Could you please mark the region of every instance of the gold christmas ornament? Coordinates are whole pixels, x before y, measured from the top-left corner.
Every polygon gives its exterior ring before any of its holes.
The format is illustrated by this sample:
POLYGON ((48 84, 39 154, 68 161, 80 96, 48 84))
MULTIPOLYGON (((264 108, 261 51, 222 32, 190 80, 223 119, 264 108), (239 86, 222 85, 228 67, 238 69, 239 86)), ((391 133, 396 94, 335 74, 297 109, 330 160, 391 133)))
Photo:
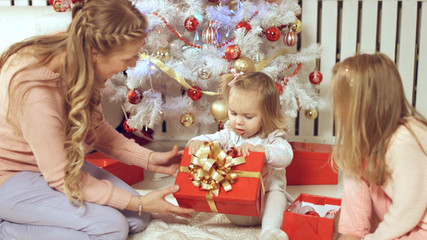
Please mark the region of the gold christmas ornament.
POLYGON ((228 108, 224 100, 217 100, 212 103, 211 108, 210 110, 212 115, 217 122, 222 121, 224 121, 228 116, 228 108))
POLYGON ((156 51, 155 56, 158 59, 164 63, 170 60, 170 55, 167 49, 163 47, 161 48, 160 49, 156 51))
POLYGON ((297 33, 301 32, 302 28, 302 22, 298 19, 296 19, 295 22, 291 23, 291 30, 296 33, 297 33))
POLYGON ((243 56, 241 56, 236 60, 234 64, 234 68, 239 72, 245 72, 243 73, 250 72, 251 72, 255 70, 255 66, 252 60, 247 57, 243 56))
POLYGON ((305 117, 308 119, 313 120, 317 118, 318 114, 318 113, 317 109, 308 109, 306 110, 305 111, 305 117))
POLYGON ((193 124, 195 120, 195 116, 191 113, 185 113, 180 116, 180 122, 183 126, 188 127, 192 125, 193 125, 193 124))

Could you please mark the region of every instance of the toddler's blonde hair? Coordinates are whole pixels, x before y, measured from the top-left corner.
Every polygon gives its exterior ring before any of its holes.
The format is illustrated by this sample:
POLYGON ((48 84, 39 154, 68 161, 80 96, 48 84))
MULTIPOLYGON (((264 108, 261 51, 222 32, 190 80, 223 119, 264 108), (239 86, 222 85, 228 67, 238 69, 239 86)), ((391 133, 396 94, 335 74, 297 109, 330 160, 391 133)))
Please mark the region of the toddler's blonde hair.
POLYGON ((249 72, 240 76, 231 84, 228 83, 234 79, 234 74, 226 74, 221 76, 221 95, 224 96, 227 102, 231 87, 234 87, 243 90, 255 90, 259 93, 258 96, 260 102, 262 118, 262 125, 258 135, 263 138, 268 137, 266 136, 278 128, 287 131, 290 125, 289 119, 285 116, 281 110, 279 93, 275 83, 269 76, 261 72, 249 72))

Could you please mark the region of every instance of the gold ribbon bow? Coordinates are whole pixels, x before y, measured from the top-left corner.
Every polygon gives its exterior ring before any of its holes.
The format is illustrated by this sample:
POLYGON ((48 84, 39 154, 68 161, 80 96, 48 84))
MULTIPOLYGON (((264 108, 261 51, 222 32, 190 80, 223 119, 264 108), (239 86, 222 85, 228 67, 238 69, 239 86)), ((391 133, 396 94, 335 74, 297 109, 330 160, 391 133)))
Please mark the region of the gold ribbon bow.
POLYGON ((231 183, 232 185, 237 177, 249 177, 258 178, 261 184, 261 188, 264 193, 265 189, 262 179, 262 176, 260 172, 253 172, 232 170, 232 167, 242 164, 246 162, 245 158, 242 156, 234 158, 222 150, 218 141, 211 142, 205 142, 190 159, 190 164, 188 167, 184 166, 180 166, 180 172, 186 172, 191 174, 191 180, 194 186, 202 190, 207 191, 206 198, 212 212, 218 212, 215 204, 213 200, 213 195, 218 196, 221 185, 226 192, 232 190, 231 183))
POLYGON ((193 185, 201 189, 201 190, 210 191, 216 196, 218 196, 220 187, 221 185, 225 191, 229 191, 232 189, 231 185, 237 177, 237 174, 231 171, 231 167, 246 163, 244 156, 234 158, 230 155, 228 155, 220 148, 220 144, 217 140, 212 142, 207 142, 202 146, 198 150, 190 159, 190 166, 188 167, 189 171, 192 176, 192 181, 193 185))

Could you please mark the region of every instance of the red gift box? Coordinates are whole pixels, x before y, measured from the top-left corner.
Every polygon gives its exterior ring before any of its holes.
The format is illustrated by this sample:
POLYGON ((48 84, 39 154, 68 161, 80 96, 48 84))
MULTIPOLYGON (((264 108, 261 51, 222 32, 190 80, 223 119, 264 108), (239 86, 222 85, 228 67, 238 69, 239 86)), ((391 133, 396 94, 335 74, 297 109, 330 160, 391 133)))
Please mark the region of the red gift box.
POLYGON ((336 207, 341 205, 341 199, 305 194, 300 194, 289 207, 285 210, 283 220, 283 224, 282 228, 288 235, 289 239, 296 240, 331 240, 333 236, 334 230, 334 224, 336 217, 331 218, 327 218, 322 216, 318 216, 306 215, 294 212, 299 207, 302 202, 311 203, 315 205, 325 206, 326 205, 333 205, 336 207))
POLYGON ((292 162, 286 169, 287 185, 304 185, 327 184, 338 184, 338 174, 332 168, 329 161, 332 150, 332 146, 324 144, 295 142, 290 142, 294 155, 292 162))
POLYGON ((100 152, 95 152, 86 156, 86 161, 87 161, 113 174, 128 184, 131 185, 141 181, 144 179, 144 169, 140 167, 126 164, 118 161, 100 152))
MULTIPOLYGON (((264 195, 259 177, 245 177, 239 176, 231 186, 233 189, 227 192, 221 186, 218 196, 212 196, 216 211, 211 208, 207 199, 207 191, 201 190, 193 185, 190 173, 180 171, 177 176, 175 183, 180 186, 180 190, 173 194, 180 207, 191 208, 203 212, 216 212, 230 214, 252 216, 259 216, 261 211, 262 199, 264 195)), ((256 152, 250 152, 250 155, 245 158, 246 163, 232 167, 232 170, 256 173, 261 176, 265 176, 267 170, 265 162, 265 157, 264 153, 256 152)), ((187 169, 190 163, 190 157, 187 147, 184 151, 180 166, 181 169, 187 169)), ((261 182, 265 187, 265 181, 261 182)), ((261 179, 266 179, 265 177, 261 177, 261 179)))

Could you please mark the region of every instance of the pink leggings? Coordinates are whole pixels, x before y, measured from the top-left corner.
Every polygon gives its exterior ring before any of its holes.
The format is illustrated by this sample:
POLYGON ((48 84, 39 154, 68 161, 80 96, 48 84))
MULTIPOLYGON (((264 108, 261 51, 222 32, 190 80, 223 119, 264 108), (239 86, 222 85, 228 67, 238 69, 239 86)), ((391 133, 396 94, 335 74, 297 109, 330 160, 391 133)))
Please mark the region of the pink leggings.
MULTIPOLYGON (((339 233, 344 234, 355 235, 359 237, 363 237, 369 233, 374 232, 378 225, 384 218, 392 201, 380 187, 369 183, 361 178, 352 177, 344 174, 343 185, 343 197, 341 206, 341 210, 338 229, 339 233)), ((403 236, 394 239, 403 240, 410 240, 427 239, 427 230, 416 227, 403 236)))

